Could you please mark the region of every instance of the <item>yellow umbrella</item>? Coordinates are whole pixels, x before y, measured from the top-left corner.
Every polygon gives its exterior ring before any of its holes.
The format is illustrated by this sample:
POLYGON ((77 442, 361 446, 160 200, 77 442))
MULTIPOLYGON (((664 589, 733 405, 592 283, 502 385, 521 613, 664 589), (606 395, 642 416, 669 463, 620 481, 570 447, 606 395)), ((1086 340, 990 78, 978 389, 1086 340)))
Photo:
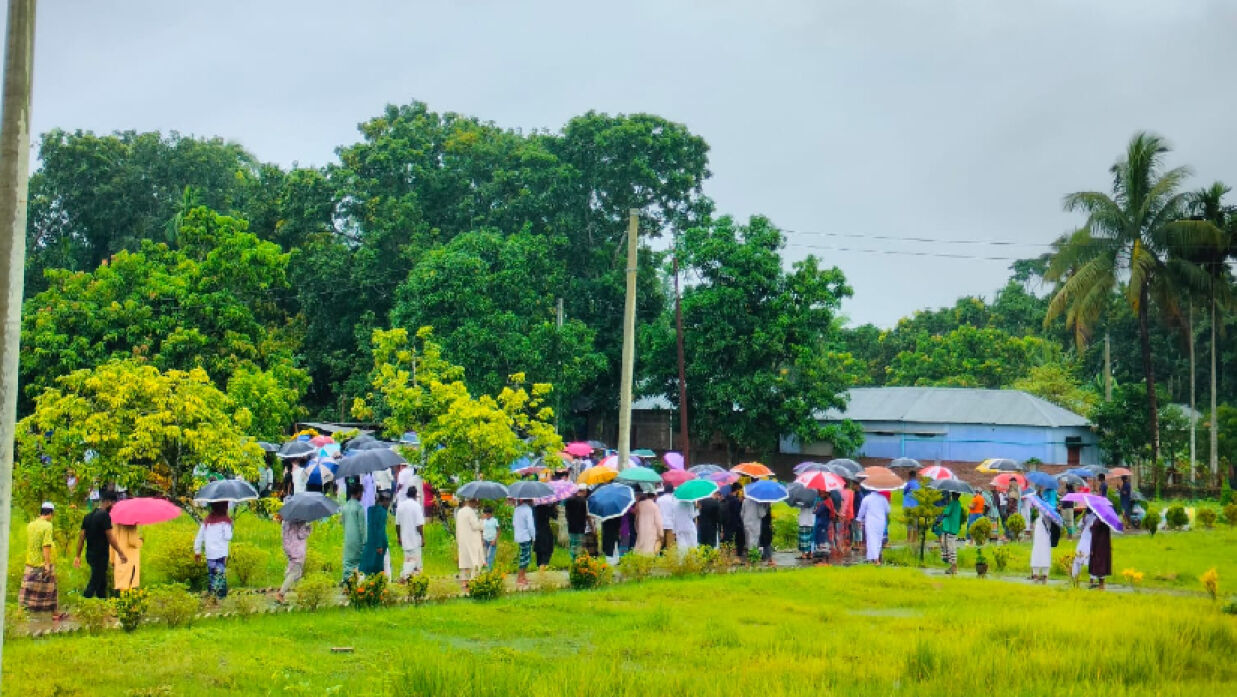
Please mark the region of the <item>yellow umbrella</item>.
POLYGON ((584 470, 578 476, 576 483, 580 485, 593 486, 607 483, 615 479, 618 475, 618 471, 609 467, 595 466, 584 470))
POLYGON ((1000 470, 991 469, 988 464, 995 460, 991 458, 983 461, 976 469, 976 471, 986 474, 1001 474, 1000 470))

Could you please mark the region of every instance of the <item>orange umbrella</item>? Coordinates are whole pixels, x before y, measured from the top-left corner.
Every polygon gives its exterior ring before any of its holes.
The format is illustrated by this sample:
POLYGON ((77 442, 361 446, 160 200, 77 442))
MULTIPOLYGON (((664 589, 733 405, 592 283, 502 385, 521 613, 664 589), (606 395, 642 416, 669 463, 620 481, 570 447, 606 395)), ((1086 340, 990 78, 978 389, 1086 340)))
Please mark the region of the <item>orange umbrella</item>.
POLYGON ((737 474, 744 475, 755 478, 761 478, 770 477, 774 474, 768 467, 758 462, 741 463, 730 470, 737 474))
POLYGON ((890 491, 902 488, 906 483, 891 470, 887 468, 878 466, 866 467, 863 473, 867 476, 863 481, 863 486, 868 489, 880 491, 890 491))
POLYGON ((1109 470, 1109 476, 1114 476, 1118 477, 1123 476, 1132 476, 1132 472, 1128 468, 1120 467, 1109 470))
POLYGON ((578 477, 576 483, 580 485, 593 486, 607 483, 615 479, 618 475, 617 470, 610 467, 600 466, 594 466, 582 471, 578 477))
POLYGON ((1007 488, 1011 480, 1016 480, 1022 489, 1026 489, 1028 485, 1026 479, 1022 475, 1015 473, 1004 473, 994 478, 990 484, 999 488, 1007 488))

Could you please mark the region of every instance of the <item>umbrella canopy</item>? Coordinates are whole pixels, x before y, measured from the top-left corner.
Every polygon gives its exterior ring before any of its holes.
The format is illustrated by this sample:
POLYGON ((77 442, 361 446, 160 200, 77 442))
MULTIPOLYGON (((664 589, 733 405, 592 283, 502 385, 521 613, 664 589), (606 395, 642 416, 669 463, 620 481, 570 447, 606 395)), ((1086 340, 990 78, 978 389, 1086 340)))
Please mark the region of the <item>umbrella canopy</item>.
POLYGON ((258 441, 257 443, 262 450, 267 453, 273 453, 278 452, 280 446, 276 445, 276 444, 264 441, 258 441))
POLYGON ((974 494, 973 488, 964 481, 953 478, 939 479, 930 482, 929 486, 940 491, 953 492, 964 494, 974 494))
POLYGON ((839 464, 826 463, 823 467, 823 471, 832 473, 847 481, 857 482, 867 477, 861 470, 856 472, 851 468, 847 466, 839 464))
POLYGON ((1033 471, 1025 474, 1026 481, 1038 488, 1054 489, 1059 485, 1059 481, 1054 477, 1046 473, 1037 471, 1033 471))
POLYGON ((586 442, 592 449, 597 450, 603 450, 603 451, 607 449, 607 445, 603 442, 596 440, 590 440, 586 442))
POLYGON ((724 471, 709 474, 704 477, 722 486, 729 486, 739 481, 740 476, 732 472, 724 471))
POLYGON ((936 480, 949 479, 955 479, 954 473, 948 468, 941 466, 929 466, 918 471, 918 476, 925 477, 936 480))
POLYGON ((1074 468, 1066 471, 1065 474, 1070 474, 1085 480, 1094 477, 1095 473, 1090 469, 1082 467, 1074 468))
POLYGON ((607 483, 615 479, 618 474, 616 470, 609 467, 599 466, 595 466, 586 469, 581 472, 577 478, 577 483, 586 486, 593 486, 607 483))
POLYGON ((787 490, 788 496, 785 502, 789 505, 798 508, 809 508, 815 506, 818 499, 818 494, 816 490, 808 487, 796 480, 787 486, 787 490))
POLYGON ((1023 475, 1015 473, 1004 473, 994 477, 991 481, 989 485, 1004 489, 1008 488, 1011 481, 1016 481, 1021 489, 1026 489, 1028 485, 1027 479, 1023 475))
POLYGON ((315 447, 320 448, 326 445, 335 443, 335 440, 331 436, 325 435, 317 435, 310 439, 309 443, 315 447))
POLYGON ((341 451, 339 443, 328 443, 318 449, 318 457, 331 458, 340 455, 341 451))
POLYGON ((535 459, 528 456, 521 456, 510 464, 509 469, 514 473, 521 475, 538 473, 547 469, 539 458, 535 459))
POLYGON ((634 505, 636 499, 635 492, 631 487, 620 484, 606 484, 593 492, 587 499, 587 509, 589 514, 605 520, 622 516, 634 505))
POLYGON ((891 470, 884 467, 874 466, 865 468, 864 473, 867 479, 864 479, 863 486, 869 490, 880 491, 892 491, 900 489, 905 486, 905 482, 891 470))
POLYGON ((565 480, 553 480, 547 484, 554 491, 551 495, 533 499, 536 505, 554 504, 564 500, 575 494, 580 489, 577 485, 565 480))
POLYGON ((302 458, 307 458, 315 454, 318 448, 305 441, 296 440, 283 443, 276 453, 277 457, 285 459, 302 458))
MULTIPOLYGON (((619 460, 617 454, 607 456, 600 462, 600 466, 612 468, 617 470, 619 467, 619 460)), ((629 467, 640 467, 645 469, 649 469, 643 467, 643 463, 641 459, 634 456, 629 456, 629 467)))
POLYGON ((455 493, 457 499, 472 499, 499 500, 508 498, 508 488, 499 483, 491 481, 482 480, 469 482, 460 487, 455 493))
POLYGON ((1072 502, 1076 504, 1083 503, 1103 522, 1117 532, 1123 532, 1123 526, 1111 503, 1107 498, 1093 494, 1073 493, 1065 496, 1062 500, 1072 502))
POLYGON ((1107 475, 1109 473, 1109 469, 1102 465, 1088 465, 1081 468, 1090 472, 1092 477, 1101 474, 1107 475))
POLYGON ((676 487, 674 494, 675 498, 681 501, 696 501, 708 498, 719 491, 719 486, 714 482, 704 479, 695 479, 684 482, 682 485, 676 487))
POLYGON ((785 500, 788 496, 787 489, 781 484, 775 481, 769 480, 760 480, 748 484, 744 489, 744 494, 746 498, 762 503, 773 503, 785 500))
POLYGON ((392 449, 396 444, 391 442, 375 440, 371 438, 363 441, 359 438, 352 441, 348 444, 346 449, 349 453, 358 451, 373 450, 392 449))
POLYGON ((844 479, 839 475, 832 472, 822 471, 808 471, 796 477, 795 482, 806 488, 818 491, 839 491, 845 489, 846 483, 844 479))
POLYGON ((653 458, 657 456, 654 451, 647 449, 638 449, 631 451, 630 455, 644 459, 653 458))
POLYGON ((743 463, 731 468, 731 472, 741 475, 744 475, 755 478, 761 478, 773 476, 773 472, 766 466, 758 462, 743 463))
POLYGON ((862 473, 864 468, 861 464, 851 459, 845 458, 835 458, 825 463, 826 467, 836 468, 840 467, 844 468, 852 473, 857 475, 862 473))
POLYGON ((679 452, 667 452, 663 457, 663 462, 669 469, 676 470, 682 470, 684 467, 684 458, 679 452))
POLYGON ((586 457, 592 454, 593 448, 586 442, 574 442, 567 444, 564 448, 564 452, 576 457, 586 457))
POLYGON ((308 492, 289 497, 284 501, 279 513, 283 519, 295 522, 311 522, 332 516, 338 511, 339 507, 338 503, 320 493, 314 492, 308 492))
POLYGON ((182 509, 169 501, 157 498, 139 497, 117 502, 110 511, 110 516, 113 523, 128 525, 151 524, 169 521, 177 517, 182 513, 182 509))
POLYGON ((258 493, 249 483, 241 480, 226 479, 211 482, 198 491, 194 498, 195 503, 201 504, 221 502, 237 502, 258 499, 258 493))
POLYGON ((1063 484, 1075 486, 1085 486, 1086 482, 1083 478, 1068 472, 1060 473, 1056 478, 1063 484))
POLYGON ((677 487, 688 481, 697 479, 697 475, 693 473, 680 469, 668 469, 661 477, 664 483, 677 487))
POLYGON ((1063 520, 1057 511, 1038 496, 1034 494, 1027 494, 1027 498, 1035 509, 1042 515, 1060 526, 1064 524, 1063 520))
POLYGON ((921 464, 913 458, 901 457, 893 460, 887 465, 891 469, 912 469, 917 470, 922 468, 921 464))
POLYGON ((1128 468, 1122 467, 1117 467, 1111 469, 1107 474, 1107 476, 1119 477, 1122 476, 1132 476, 1132 472, 1128 468))
POLYGON ((701 464, 690 467, 687 471, 702 477, 720 472, 726 472, 726 469, 714 464, 701 464))
POLYGON ((538 481, 519 481, 513 483, 507 487, 509 498, 521 500, 526 499, 534 499, 552 496, 555 492, 548 484, 538 481))
POLYGON ((823 463, 811 461, 806 461, 796 465, 793 469, 794 474, 799 475, 809 472, 816 471, 829 471, 823 463))
POLYGON ((335 462, 328 459, 317 459, 307 464, 303 469, 307 484, 316 485, 323 485, 334 480, 336 471, 339 467, 335 462))
POLYGON ((662 482, 661 476, 655 471, 650 468, 639 466, 632 466, 625 469, 618 474, 618 481, 623 482, 645 482, 659 484, 662 482))
POLYGON ((348 477, 357 476, 389 468, 406 463, 405 459, 393 450, 385 449, 361 451, 347 456, 342 459, 335 473, 336 479, 344 479, 348 477))

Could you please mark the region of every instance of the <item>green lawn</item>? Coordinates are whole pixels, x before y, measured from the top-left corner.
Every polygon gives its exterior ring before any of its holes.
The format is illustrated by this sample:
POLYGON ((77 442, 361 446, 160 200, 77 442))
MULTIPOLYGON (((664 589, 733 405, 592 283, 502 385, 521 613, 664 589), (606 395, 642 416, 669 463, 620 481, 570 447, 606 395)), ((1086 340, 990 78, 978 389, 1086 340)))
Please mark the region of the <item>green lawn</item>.
POLYGON ((365 611, 345 609, 200 621, 189 629, 140 628, 136 633, 12 640, 5 647, 3 689, 24 695, 418 695, 694 695, 944 694, 1059 695, 1168 695, 1223 694, 1237 687, 1237 622, 1207 599, 1156 594, 1116 594, 930 576, 916 569, 855 567, 661 579, 591 591, 526 594, 488 603, 467 600, 365 611), (338 646, 353 647, 354 653, 331 653, 338 646))

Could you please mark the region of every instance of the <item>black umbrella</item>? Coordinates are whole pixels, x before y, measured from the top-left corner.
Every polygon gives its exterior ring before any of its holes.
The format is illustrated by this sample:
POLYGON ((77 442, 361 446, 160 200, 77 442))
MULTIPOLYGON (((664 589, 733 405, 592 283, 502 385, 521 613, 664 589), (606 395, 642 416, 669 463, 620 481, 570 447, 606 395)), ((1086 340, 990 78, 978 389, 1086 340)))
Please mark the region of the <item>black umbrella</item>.
POLYGON ((801 508, 808 508, 813 506, 817 503, 818 495, 816 491, 798 482, 792 482, 787 487, 788 497, 785 502, 792 507, 801 508))
POLYGON ((835 458, 825 463, 826 468, 843 468, 853 474, 861 474, 864 469, 862 465, 853 460, 845 458, 835 458))
POLYGON ((276 454, 280 458, 288 459, 299 458, 308 458, 316 453, 318 449, 307 441, 294 440, 285 443, 280 446, 276 454))
POLYGON ((590 446, 595 450, 606 450, 607 448, 606 444, 600 441, 595 440, 591 440, 586 443, 590 446))
POLYGON ((355 439, 348 444, 347 450, 349 453, 373 450, 392 450, 395 444, 390 442, 371 439, 359 442, 355 439))
POLYGON ((822 470, 828 472, 832 473, 849 481, 860 481, 866 477, 861 468, 858 472, 843 464, 836 463, 832 461, 821 466, 822 470))
POLYGON ((320 493, 310 492, 291 496, 285 500, 279 512, 281 517, 287 520, 295 522, 311 522, 332 516, 338 511, 339 507, 338 503, 320 493))
POLYGON ((463 500, 475 499, 500 500, 508 498, 508 491, 506 486, 496 482, 483 480, 468 482, 456 491, 456 497, 463 500))
POLYGON ((1027 470, 1026 466, 1014 460, 1006 458, 990 459, 986 464, 987 469, 1005 472, 1022 472, 1027 470))
POLYGON ((267 453, 273 453, 278 452, 280 446, 269 442, 263 441, 258 441, 257 443, 262 450, 267 453))
POLYGON ((508 497, 514 499, 533 499, 551 496, 555 493, 549 485, 539 481, 517 481, 507 487, 508 497))
POLYGON ((935 480, 929 483, 929 487, 942 491, 964 494, 974 494, 973 488, 963 480, 952 479, 945 479, 935 480))
POLYGON ((379 449, 377 450, 366 450, 350 454, 343 458, 335 474, 337 480, 361 475, 407 463, 402 456, 390 449, 379 449))
POLYGON ((258 493, 250 484, 242 480, 226 479, 212 482, 203 487, 194 497, 195 503, 202 504, 220 502, 236 502, 250 500, 255 500, 259 498, 258 493))
POLYGON ((901 457, 893 460, 886 466, 890 469, 912 469, 917 470, 922 468, 921 463, 913 458, 901 457))
POLYGON ((1061 483, 1078 487, 1085 486, 1086 484, 1085 480, 1077 475, 1066 472, 1058 475, 1056 477, 1061 483))

